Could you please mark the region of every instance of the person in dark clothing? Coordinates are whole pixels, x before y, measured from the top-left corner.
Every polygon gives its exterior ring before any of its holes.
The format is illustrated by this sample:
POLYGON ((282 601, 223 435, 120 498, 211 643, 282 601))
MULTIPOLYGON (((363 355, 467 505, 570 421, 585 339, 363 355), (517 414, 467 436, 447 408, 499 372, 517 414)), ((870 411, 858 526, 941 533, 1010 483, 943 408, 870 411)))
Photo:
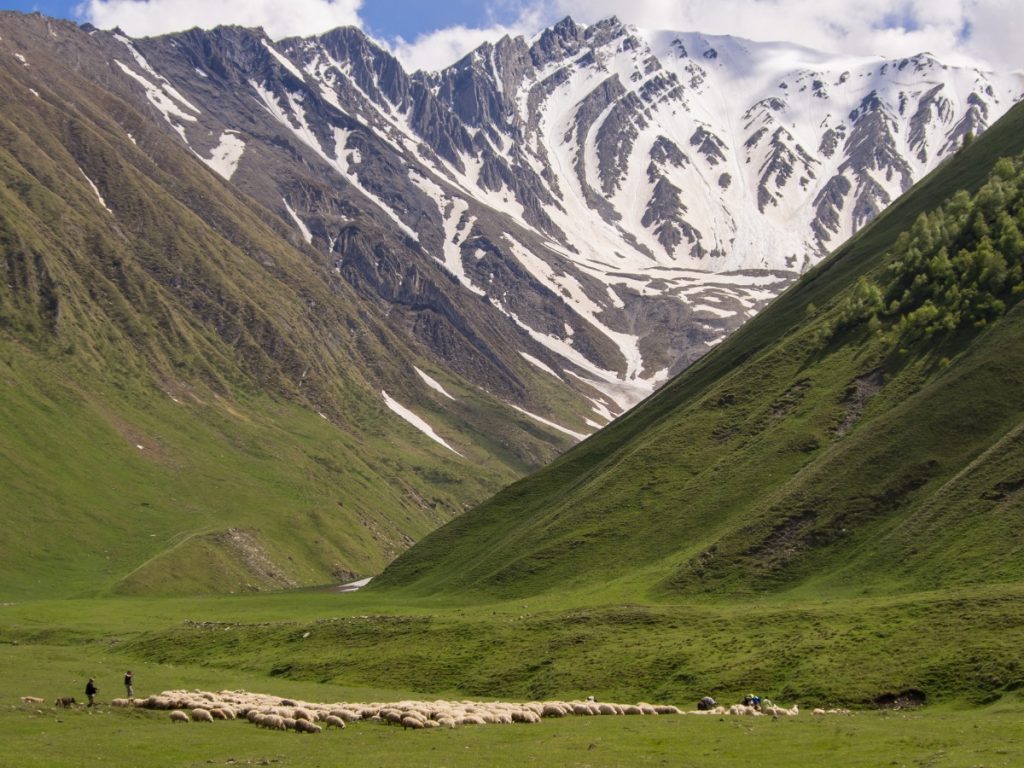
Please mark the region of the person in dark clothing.
POLYGON ((125 673, 124 680, 124 684, 126 691, 127 697, 130 699, 134 699, 133 674, 130 670, 125 673))
POLYGON ((85 693, 88 699, 88 706, 92 707, 95 703, 95 697, 98 691, 93 678, 89 678, 85 689, 85 693))

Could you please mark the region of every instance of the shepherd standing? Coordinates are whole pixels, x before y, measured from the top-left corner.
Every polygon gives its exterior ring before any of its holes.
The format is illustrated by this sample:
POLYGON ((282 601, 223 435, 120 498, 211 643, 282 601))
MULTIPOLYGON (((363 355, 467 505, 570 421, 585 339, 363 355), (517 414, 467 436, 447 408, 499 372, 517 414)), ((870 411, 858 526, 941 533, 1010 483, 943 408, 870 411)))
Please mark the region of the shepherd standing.
POLYGON ((130 699, 134 699, 133 674, 130 670, 125 673, 124 680, 124 684, 126 691, 127 697, 130 699))
POLYGON ((88 699, 88 706, 91 707, 95 705, 95 697, 98 691, 98 689, 94 682, 94 678, 89 678, 85 689, 85 693, 88 699))

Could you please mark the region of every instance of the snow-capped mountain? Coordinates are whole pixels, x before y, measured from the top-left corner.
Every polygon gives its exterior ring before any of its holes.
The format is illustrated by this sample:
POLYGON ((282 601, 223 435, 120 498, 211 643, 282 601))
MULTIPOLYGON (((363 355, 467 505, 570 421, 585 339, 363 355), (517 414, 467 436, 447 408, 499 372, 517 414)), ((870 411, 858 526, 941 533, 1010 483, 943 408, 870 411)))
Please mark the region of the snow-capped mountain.
POLYGON ((386 307, 394 326, 413 336, 446 369, 514 402, 529 405, 521 366, 551 377, 588 404, 591 429, 601 425, 704 353, 947 156, 1005 112, 1024 90, 1022 77, 947 66, 926 53, 903 60, 837 57, 789 44, 636 29, 611 18, 587 27, 566 19, 531 39, 510 38, 484 45, 442 72, 407 74, 396 59, 355 28, 342 28, 317 37, 272 41, 262 31, 228 27, 133 41, 121 33, 86 30, 109 57, 103 79, 124 96, 143 100, 155 119, 223 179, 276 213, 291 227, 294 242, 311 250, 367 300, 386 307))

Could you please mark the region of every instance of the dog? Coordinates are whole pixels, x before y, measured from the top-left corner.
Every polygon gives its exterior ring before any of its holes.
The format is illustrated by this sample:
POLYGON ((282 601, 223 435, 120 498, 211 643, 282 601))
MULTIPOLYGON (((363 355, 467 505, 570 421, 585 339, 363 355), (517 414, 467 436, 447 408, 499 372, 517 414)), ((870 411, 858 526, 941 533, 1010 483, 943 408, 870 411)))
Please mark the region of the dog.
POLYGON ((75 697, 58 697, 54 703, 55 706, 63 708, 69 708, 76 704, 76 700, 75 697))

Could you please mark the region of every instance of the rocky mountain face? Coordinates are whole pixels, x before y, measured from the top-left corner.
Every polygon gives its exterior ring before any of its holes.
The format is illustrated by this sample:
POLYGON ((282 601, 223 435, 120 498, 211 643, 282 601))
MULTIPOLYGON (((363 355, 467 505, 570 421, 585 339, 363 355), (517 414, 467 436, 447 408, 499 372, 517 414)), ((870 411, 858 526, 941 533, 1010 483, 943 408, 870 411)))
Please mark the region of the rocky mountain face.
POLYGON ((585 28, 567 19, 530 40, 509 38, 482 47, 442 72, 413 73, 356 29, 339 29, 314 38, 271 41, 262 31, 229 27, 142 40, 33 15, 2 12, 0 20, 0 402, 0 467, 10 499, 0 519, 16 535, 3 551, 0 584, 19 584, 44 561, 53 580, 31 588, 59 592, 73 570, 93 589, 95 552, 117 553, 102 560, 105 589, 187 592, 316 583, 375 572, 425 534, 595 432, 728 335, 821 256, 1008 108, 1022 90, 1020 78, 947 67, 925 55, 901 61, 840 60, 792 46, 632 29, 612 19, 585 28), (56 521, 44 538, 11 515, 56 521))
POLYGON ((793 278, 867 222, 938 162, 1004 112, 1024 90, 1021 78, 948 67, 927 54, 904 60, 843 59, 792 46, 631 28, 612 18, 587 27, 566 19, 530 40, 507 38, 481 47, 443 72, 407 74, 393 57, 355 29, 339 29, 315 38, 272 41, 259 31, 223 28, 137 41, 95 30, 113 64, 205 163, 279 215, 365 297, 384 304, 447 367, 516 398, 506 350, 590 398, 598 424, 632 404, 716 343, 785 287, 793 278))
POLYGON ((258 202, 290 228, 290 240, 387 316, 388 325, 443 369, 578 436, 600 427, 720 341, 800 274, 1007 109, 1024 90, 1021 78, 946 66, 928 54, 900 60, 838 58, 791 45, 636 29, 611 18, 587 27, 566 19, 531 39, 509 38, 483 46, 442 72, 407 74, 397 60, 355 28, 341 28, 316 37, 270 40, 261 30, 222 28, 143 39, 55 22, 20 49, 21 38, 4 34, 7 55, 31 59, 74 41, 91 52, 64 62, 141 108, 226 183, 258 202), (539 374, 558 395, 538 398, 531 382, 539 374))

